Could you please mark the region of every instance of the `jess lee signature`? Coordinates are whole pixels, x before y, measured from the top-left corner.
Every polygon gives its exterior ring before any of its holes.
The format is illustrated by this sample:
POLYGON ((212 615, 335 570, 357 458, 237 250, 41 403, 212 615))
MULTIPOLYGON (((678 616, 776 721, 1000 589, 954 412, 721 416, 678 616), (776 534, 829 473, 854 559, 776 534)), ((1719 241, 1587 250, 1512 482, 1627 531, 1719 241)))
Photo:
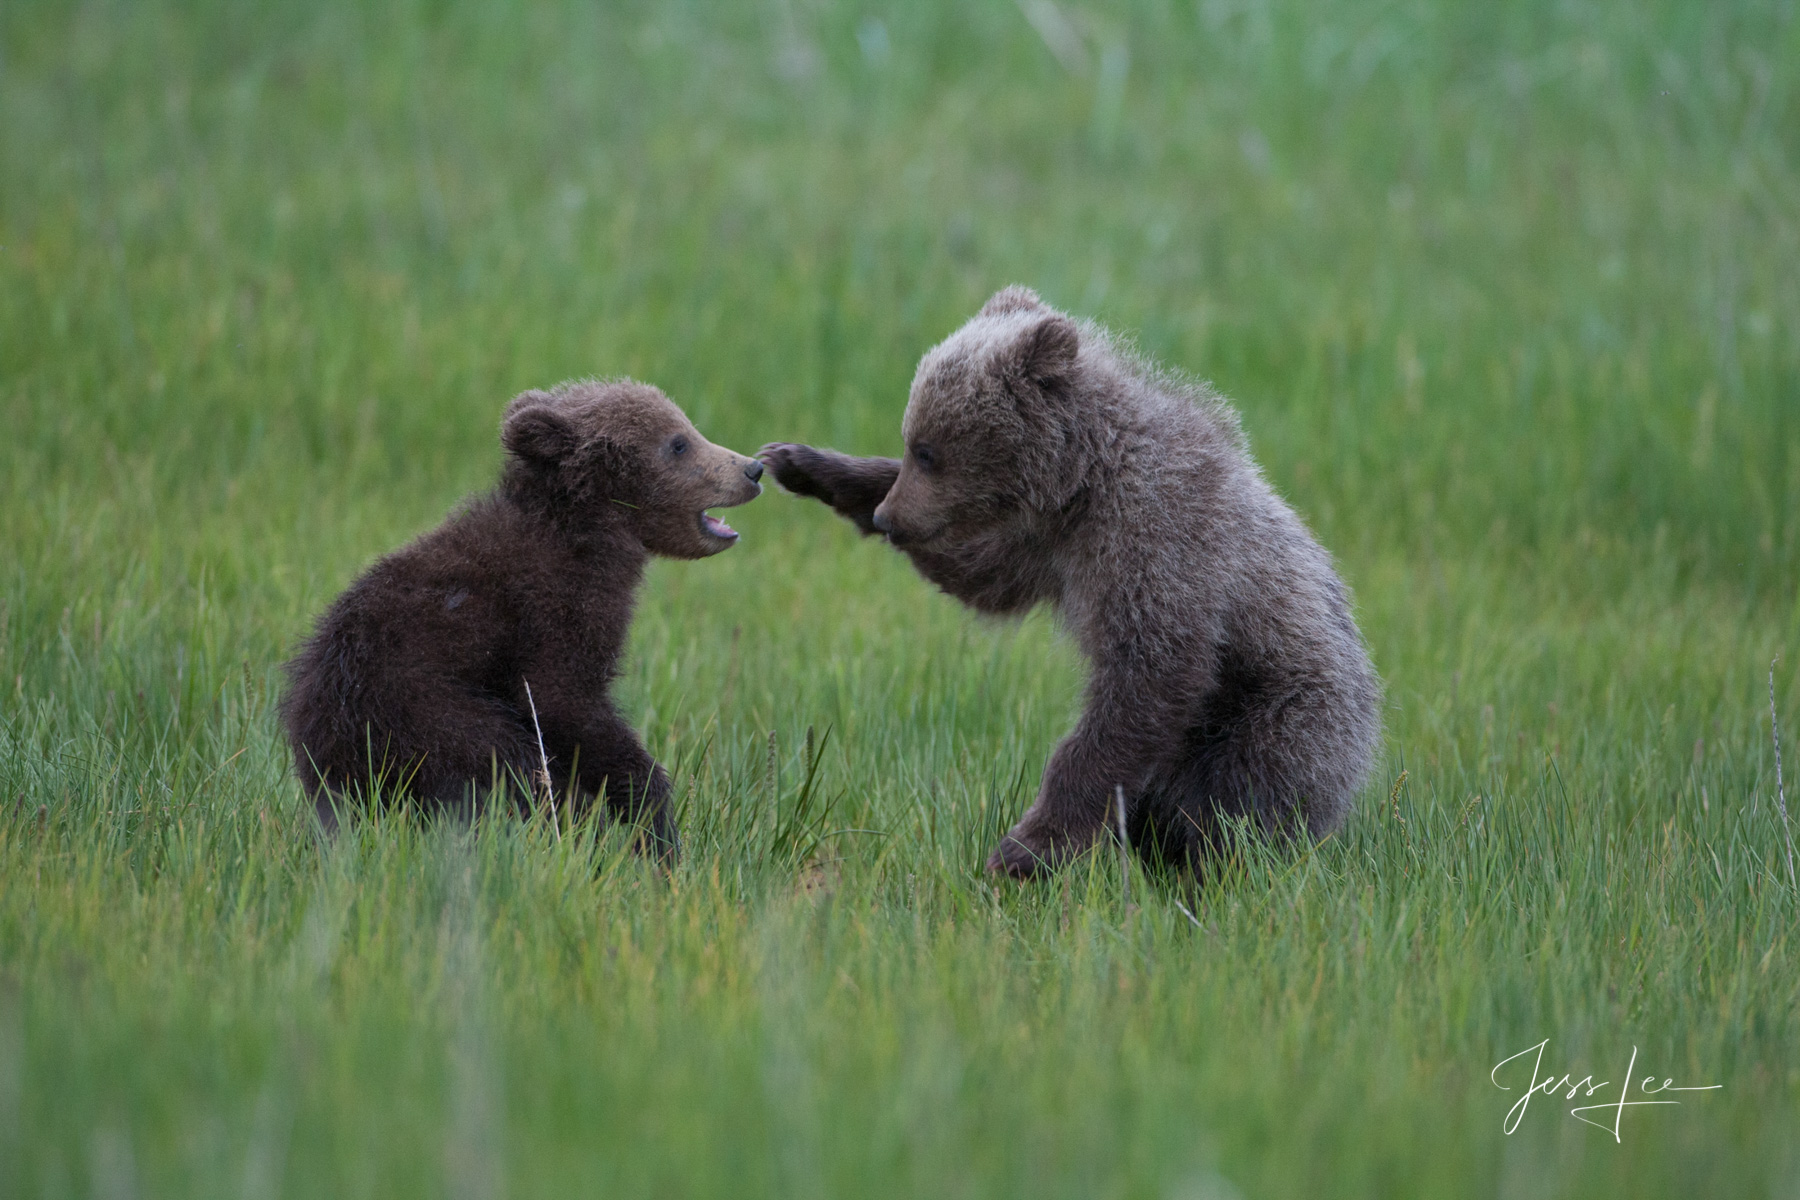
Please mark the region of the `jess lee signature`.
MULTIPOLYGON (((1577 1082, 1571 1072, 1559 1076, 1540 1076, 1543 1053, 1548 1043, 1547 1039, 1500 1061, 1490 1073, 1490 1081, 1503 1090, 1515 1090, 1498 1078, 1502 1068, 1529 1055, 1533 1056, 1530 1085, 1509 1111, 1503 1129, 1508 1136, 1516 1130, 1534 1095, 1564 1092, 1564 1099, 1591 1098, 1614 1084, 1609 1079, 1595 1082, 1591 1073, 1577 1082)), ((1610 1131, 1618 1143, 1624 1109, 1629 1107, 1677 1105, 1681 1101, 1673 1099, 1633 1099, 1631 1090, 1638 1050, 1634 1045, 1616 1100, 1571 1108, 1570 1115, 1583 1122, 1610 1131), (1604 1111, 1612 1112, 1611 1120, 1589 1118, 1583 1114, 1604 1111)), ((1670 1092, 1718 1090, 1724 1085, 1676 1086, 1671 1078, 1663 1078, 1659 1085, 1654 1074, 1638 1079, 1639 1095, 1656 1096, 1670 1092)), ((1522 1073, 1522 1065, 1509 1074, 1522 1073)))

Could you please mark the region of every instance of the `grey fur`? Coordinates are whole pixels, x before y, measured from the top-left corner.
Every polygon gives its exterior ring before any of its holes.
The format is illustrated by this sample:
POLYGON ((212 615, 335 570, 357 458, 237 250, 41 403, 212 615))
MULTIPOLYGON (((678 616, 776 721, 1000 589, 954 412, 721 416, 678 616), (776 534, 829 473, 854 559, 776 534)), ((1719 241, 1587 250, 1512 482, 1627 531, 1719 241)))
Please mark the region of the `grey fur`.
POLYGON ((1023 876, 1065 862, 1101 837, 1115 784, 1128 792, 1132 839, 1147 856, 1199 863, 1218 846, 1223 820, 1246 816, 1266 829, 1321 836, 1341 826, 1368 774, 1379 742, 1381 689, 1330 558, 1253 462, 1233 409, 1211 388, 1160 371, 1091 322, 1078 324, 1016 286, 994 295, 977 316, 923 356, 903 420, 904 459, 861 458, 780 442, 760 453, 784 488, 822 499, 866 532, 882 532, 943 590, 986 613, 1020 613, 1041 602, 1052 604, 1091 665, 1083 715, 1051 756, 1035 802, 989 857, 989 868, 1023 876))

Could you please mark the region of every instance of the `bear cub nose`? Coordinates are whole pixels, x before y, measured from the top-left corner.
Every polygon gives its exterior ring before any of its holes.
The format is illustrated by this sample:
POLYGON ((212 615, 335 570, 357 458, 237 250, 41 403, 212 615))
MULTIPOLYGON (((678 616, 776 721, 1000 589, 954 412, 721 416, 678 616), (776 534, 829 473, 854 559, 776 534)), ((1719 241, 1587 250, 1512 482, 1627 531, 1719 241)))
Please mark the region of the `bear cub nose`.
POLYGON ((744 474, 752 481, 758 481, 764 472, 763 463, 752 458, 744 467, 744 474))

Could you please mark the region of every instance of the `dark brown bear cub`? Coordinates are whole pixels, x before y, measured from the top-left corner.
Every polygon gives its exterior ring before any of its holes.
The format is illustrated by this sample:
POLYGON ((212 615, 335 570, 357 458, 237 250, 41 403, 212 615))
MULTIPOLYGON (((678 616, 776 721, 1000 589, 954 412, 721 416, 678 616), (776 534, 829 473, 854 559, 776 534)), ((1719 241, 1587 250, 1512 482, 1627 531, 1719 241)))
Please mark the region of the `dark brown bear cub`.
POLYGON ((423 537, 376 562, 335 601, 287 669, 291 685, 280 707, 299 777, 329 831, 346 801, 367 799, 371 787, 431 810, 473 814, 498 784, 524 804, 540 766, 535 711, 555 795, 571 797, 579 813, 599 797, 616 818, 646 821, 660 853, 671 857, 677 848, 667 777, 610 700, 639 582, 651 554, 695 560, 728 549, 739 535, 705 509, 743 504, 761 493, 759 462, 707 442, 659 389, 634 382, 582 382, 521 394, 507 407, 501 430, 507 457, 499 485, 423 537))
POLYGON ((882 532, 923 574, 956 598, 986 613, 1019 613, 1041 602, 1054 606, 1092 666, 1084 713, 1050 759, 1035 802, 992 853, 989 869, 1025 876, 1081 852, 1104 833, 1116 787, 1128 797, 1130 834, 1141 852, 1199 865, 1231 819, 1248 818, 1267 828, 1322 835, 1340 826, 1369 770, 1380 735, 1380 687, 1330 558, 1256 468, 1229 406, 1206 386, 1180 380, 1129 353, 1097 326, 1075 323, 1021 287, 997 293, 973 320, 925 355, 917 370, 903 422, 904 458, 855 458, 802 445, 770 444, 760 453, 784 488, 823 500, 865 532, 882 532))

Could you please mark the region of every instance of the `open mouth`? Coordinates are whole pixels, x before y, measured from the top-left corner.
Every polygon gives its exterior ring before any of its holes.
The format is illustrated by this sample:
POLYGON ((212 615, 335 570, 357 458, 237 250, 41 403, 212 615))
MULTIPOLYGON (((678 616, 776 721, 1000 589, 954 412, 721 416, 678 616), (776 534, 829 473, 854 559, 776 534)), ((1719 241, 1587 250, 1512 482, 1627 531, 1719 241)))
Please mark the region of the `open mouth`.
POLYGON ((703 511, 700 514, 700 524, 703 532, 714 538, 726 541, 734 541, 740 536, 731 526, 721 519, 703 511))

